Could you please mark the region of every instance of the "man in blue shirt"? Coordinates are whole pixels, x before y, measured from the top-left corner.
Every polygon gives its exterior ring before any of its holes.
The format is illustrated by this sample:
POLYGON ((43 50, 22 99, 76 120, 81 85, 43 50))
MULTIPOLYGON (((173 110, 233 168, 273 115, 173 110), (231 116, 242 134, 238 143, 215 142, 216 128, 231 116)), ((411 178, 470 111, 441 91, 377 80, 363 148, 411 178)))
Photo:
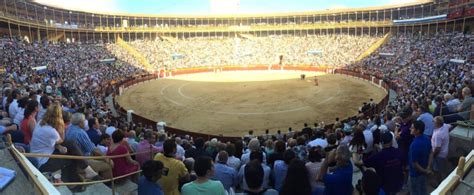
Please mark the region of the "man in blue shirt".
POLYGON ((433 133, 434 127, 433 116, 429 111, 427 107, 423 105, 422 104, 418 110, 418 111, 420 114, 418 118, 417 117, 417 121, 422 121, 424 124, 424 130, 423 134, 428 136, 431 137, 433 133))
MULTIPOLYGON (((97 149, 90 139, 84 129, 85 116, 81 113, 73 113, 71 120, 71 124, 66 130, 65 136, 65 140, 68 140, 76 143, 79 148, 85 156, 94 155, 99 155, 97 156, 105 155, 100 152, 98 148, 97 149)), ((99 173, 99 175, 106 179, 112 178, 112 167, 109 160, 105 161, 99 160, 87 160, 88 164, 92 167, 93 170, 99 173)))
POLYGON ((143 176, 140 177, 138 183, 138 194, 141 195, 163 195, 163 192, 160 185, 159 186, 158 181, 161 177, 163 170, 164 164, 160 161, 152 160, 148 160, 143 164, 142 169, 143 176))
POLYGON ((348 146, 344 145, 340 145, 335 151, 331 152, 328 156, 323 162, 318 179, 323 181, 325 185, 324 194, 351 195, 353 190, 352 183, 352 179, 353 169, 351 161, 350 163, 351 155, 348 146), (329 164, 336 162, 336 169, 331 173, 327 173, 329 164))
POLYGON ((218 153, 218 160, 216 164, 214 164, 214 168, 215 170, 214 175, 210 178, 213 180, 217 180, 221 182, 226 190, 227 190, 228 192, 231 187, 235 189, 235 187, 237 184, 237 173, 235 169, 231 167, 226 164, 228 159, 228 154, 226 151, 222 151, 218 153))
POLYGON ((287 174, 288 167, 291 161, 296 158, 296 155, 294 151, 290 149, 287 149, 283 154, 283 160, 276 160, 274 164, 273 170, 274 184, 276 190, 279 191, 280 191, 284 181, 287 174))
POLYGON ((425 126, 422 121, 415 121, 412 126, 410 130, 411 134, 415 137, 412 142, 410 146, 409 153, 409 165, 410 187, 410 193, 413 195, 423 195, 427 194, 426 183, 426 175, 432 175, 433 173, 430 169, 432 160, 431 143, 427 136, 424 135, 425 126))

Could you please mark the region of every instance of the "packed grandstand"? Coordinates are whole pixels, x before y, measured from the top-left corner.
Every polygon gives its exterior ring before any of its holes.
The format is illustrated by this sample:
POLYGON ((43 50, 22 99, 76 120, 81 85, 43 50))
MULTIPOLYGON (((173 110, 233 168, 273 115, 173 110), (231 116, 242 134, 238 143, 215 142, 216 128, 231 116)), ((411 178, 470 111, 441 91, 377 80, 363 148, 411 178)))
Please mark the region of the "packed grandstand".
MULTIPOLYGON (((10 135, 15 147, 26 155, 31 163, 55 183, 102 181, 110 189, 121 182, 117 177, 123 176, 137 184, 137 194, 345 194, 426 194, 435 189, 456 165, 448 158, 449 132, 462 121, 473 120, 474 67, 473 1, 440 1, 393 7, 376 8, 359 11, 349 10, 292 16, 260 16, 238 22, 233 19, 180 18, 130 17, 126 27, 122 20, 105 14, 91 14, 48 7, 31 2, 0 0, 0 52, 2 99, 0 131, 4 135, 10 135), (317 67, 364 76, 373 76, 385 82, 396 96, 385 105, 377 106, 372 102, 361 106, 359 115, 327 124, 312 121, 290 128, 258 135, 250 131, 239 138, 198 134, 166 127, 158 130, 155 121, 128 120, 126 115, 113 100, 124 83, 170 76, 173 71, 186 68, 242 67, 257 66, 317 67), (77 159, 57 158, 51 155, 99 157, 96 159, 77 159), (60 180, 54 174, 60 170, 60 180)), ((71 192, 87 192, 88 185, 68 185, 71 192)))

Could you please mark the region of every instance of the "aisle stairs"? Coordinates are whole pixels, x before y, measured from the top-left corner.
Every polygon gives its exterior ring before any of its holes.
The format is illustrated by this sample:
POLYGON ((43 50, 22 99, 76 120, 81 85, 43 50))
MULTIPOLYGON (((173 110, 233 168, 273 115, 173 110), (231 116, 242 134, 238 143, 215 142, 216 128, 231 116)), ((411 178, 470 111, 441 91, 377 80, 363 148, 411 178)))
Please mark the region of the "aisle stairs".
POLYGON ((117 37, 116 44, 123 48, 141 64, 145 70, 149 71, 153 71, 153 69, 151 65, 145 57, 134 48, 131 46, 129 44, 119 37, 117 37))
POLYGON ((384 35, 385 36, 377 41, 372 45, 363 53, 357 57, 356 62, 358 62, 365 58, 365 57, 369 56, 373 53, 385 43, 390 39, 391 35, 391 33, 386 33, 388 34, 384 35))

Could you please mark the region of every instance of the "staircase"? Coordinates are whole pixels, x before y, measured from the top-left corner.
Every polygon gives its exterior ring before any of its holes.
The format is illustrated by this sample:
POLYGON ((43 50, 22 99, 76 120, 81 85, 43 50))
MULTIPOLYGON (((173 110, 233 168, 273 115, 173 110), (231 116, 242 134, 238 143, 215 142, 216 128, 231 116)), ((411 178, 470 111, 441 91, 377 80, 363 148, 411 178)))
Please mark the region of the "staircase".
POLYGON ((153 71, 153 68, 146 58, 141 54, 134 48, 127 43, 122 39, 119 37, 117 37, 116 44, 123 48, 124 49, 131 55, 142 65, 145 70, 149 71, 153 71))
POLYGON ((64 38, 66 37, 64 32, 62 32, 55 35, 51 35, 46 39, 50 42, 57 42, 62 39, 66 39, 64 38))
POLYGON ((374 52, 381 46, 389 40, 391 36, 391 33, 387 33, 384 37, 380 39, 371 46, 363 53, 356 59, 356 62, 358 62, 365 58, 366 57, 370 55, 374 52))
POLYGON ((168 41, 172 43, 175 43, 179 40, 176 38, 167 36, 159 35, 160 38, 164 40, 168 41))
POLYGON ((251 40, 255 38, 256 37, 250 34, 248 34, 240 33, 239 36, 240 37, 242 38, 251 40))

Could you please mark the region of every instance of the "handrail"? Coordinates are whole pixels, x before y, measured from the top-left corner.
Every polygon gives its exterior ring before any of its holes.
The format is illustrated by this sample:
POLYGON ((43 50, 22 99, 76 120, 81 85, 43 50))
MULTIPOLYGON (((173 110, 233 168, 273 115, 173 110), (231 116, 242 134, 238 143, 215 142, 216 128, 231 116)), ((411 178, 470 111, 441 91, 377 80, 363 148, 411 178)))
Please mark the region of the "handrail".
MULTIPOLYGON (((42 194, 48 194, 48 190, 44 187, 38 179, 38 176, 31 170, 27 164, 29 162, 26 162, 27 160, 23 158, 18 154, 22 154, 13 146, 9 146, 8 149, 11 150, 12 155, 16 158, 23 168, 21 169, 25 171, 31 179, 34 184, 35 188, 36 186, 41 193, 42 194)), ((32 164, 31 166, 33 167, 32 164)), ((8 136, 10 136, 9 134, 8 136)))
POLYGON ((132 175, 143 172, 140 170, 133 172, 123 175, 115 177, 108 179, 99 180, 95 181, 81 182, 67 182, 57 183, 53 183, 54 186, 63 186, 80 185, 86 185, 100 183, 108 182, 127 177, 131 175, 132 175))

